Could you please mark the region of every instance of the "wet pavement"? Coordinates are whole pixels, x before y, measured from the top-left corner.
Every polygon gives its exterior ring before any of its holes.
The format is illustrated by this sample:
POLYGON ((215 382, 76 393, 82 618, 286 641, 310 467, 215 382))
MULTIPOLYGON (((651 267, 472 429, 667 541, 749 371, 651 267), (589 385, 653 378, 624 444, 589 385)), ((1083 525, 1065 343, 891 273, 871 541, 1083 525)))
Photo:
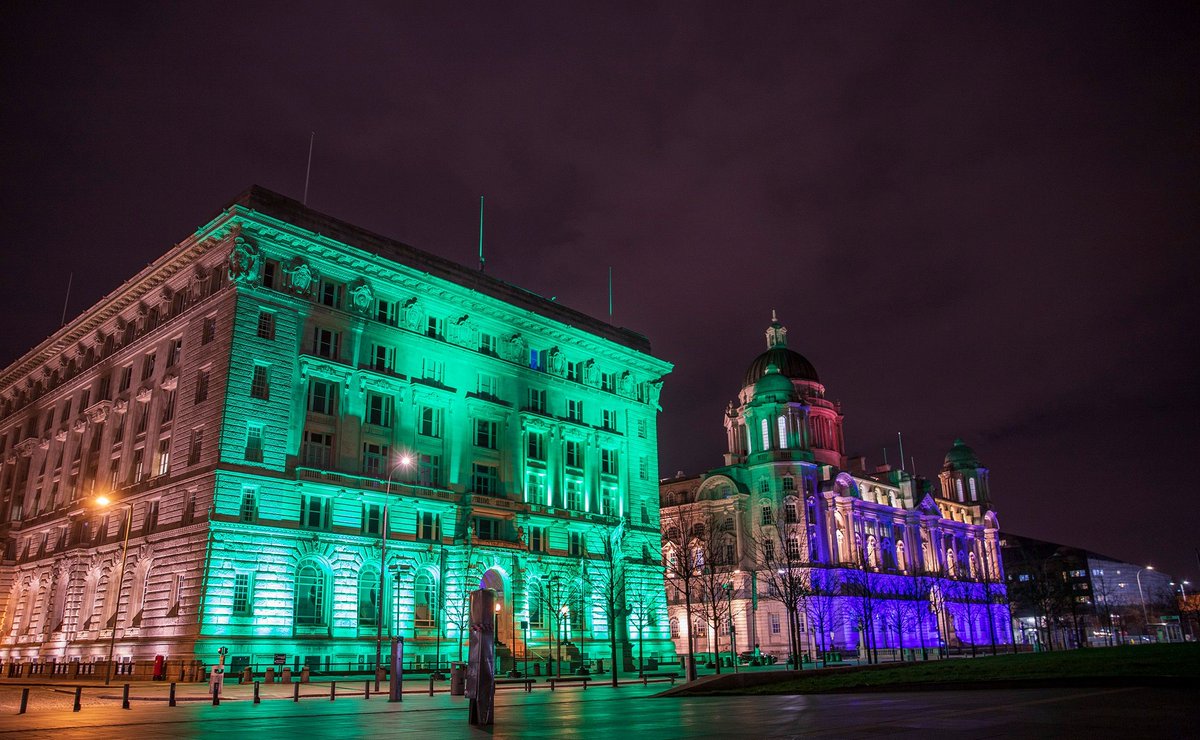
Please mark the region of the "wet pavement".
POLYGON ((330 702, 328 685, 308 684, 299 704, 283 697, 286 687, 275 686, 260 705, 232 698, 247 687, 232 687, 219 707, 203 701, 183 701, 171 708, 162 701, 134 701, 132 710, 121 710, 119 685, 76 713, 56 702, 37 701, 55 697, 46 689, 31 699, 29 713, 17 716, 7 704, 0 715, 0 738, 11 733, 25 739, 52 738, 59 740, 88 737, 199 738, 216 734, 243 737, 524 737, 680 738, 753 736, 762 737, 1055 737, 1177 736, 1187 728, 1200 699, 1196 691, 1137 688, 1105 689, 1036 689, 910 693, 663 698, 654 696, 668 685, 542 689, 531 694, 509 689, 498 693, 495 727, 485 731, 467 725, 466 699, 446 695, 406 695, 402 704, 387 703, 385 694, 363 699, 360 681, 330 702))

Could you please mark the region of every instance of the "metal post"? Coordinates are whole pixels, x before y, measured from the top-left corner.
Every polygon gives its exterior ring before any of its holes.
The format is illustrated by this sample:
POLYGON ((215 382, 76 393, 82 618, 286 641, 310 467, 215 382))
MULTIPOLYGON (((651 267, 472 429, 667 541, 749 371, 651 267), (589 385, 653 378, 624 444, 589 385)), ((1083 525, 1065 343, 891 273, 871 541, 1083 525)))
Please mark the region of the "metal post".
POLYGON ((393 637, 391 644, 391 681, 389 687, 389 702, 402 702, 403 663, 404 641, 403 637, 393 637))
POLYGON ((212 705, 216 706, 220 704, 220 695, 218 687, 215 681, 212 686, 212 705))
POLYGON ((130 709, 129 694, 130 688, 130 684, 126 683, 123 687, 122 704, 122 709, 126 710, 130 709))
POLYGON ((330 701, 334 701, 336 697, 336 681, 331 681, 330 686, 330 701))
POLYGON ((1144 595, 1140 581, 1140 575, 1145 569, 1154 570, 1153 566, 1148 566, 1138 570, 1136 577, 1139 593, 1139 598, 1143 615, 1143 636, 1145 636, 1148 630, 1149 625, 1147 611, 1144 599, 1144 595))
POLYGON ((20 700, 20 704, 18 714, 26 714, 30 688, 23 688, 20 700))
POLYGON ((105 680, 105 686, 109 685, 113 674, 113 658, 115 646, 116 627, 119 616, 123 588, 124 572, 126 565, 127 551, 129 536, 132 524, 132 503, 126 503, 127 512, 122 550, 121 568, 117 585, 117 597, 113 615, 113 622, 108 653, 108 661, 105 680))
POLYGON ((371 693, 371 685, 369 681, 364 683, 364 699, 369 701, 371 693))
MULTIPOLYGON (((78 712, 81 710, 81 706, 82 686, 76 686, 72 712, 78 712)), ((174 706, 174 684, 172 684, 171 706, 174 706)))
POLYGON ((257 680, 253 684, 253 704, 260 704, 260 684, 257 680))
POLYGON ((293 702, 299 702, 300 696, 300 683, 297 681, 293 683, 294 690, 293 691, 293 702))
MULTIPOLYGON (((380 677, 382 666, 382 655, 385 591, 386 553, 389 525, 390 492, 395 472, 402 467, 406 468, 411 465, 411 460, 406 455, 395 465, 391 467, 385 488, 385 500, 382 515, 381 526, 382 530, 381 539, 380 574, 379 591, 377 595, 377 637, 375 690, 380 691, 380 677)), ((389 622, 387 635, 391 636, 391 626, 389 622)))

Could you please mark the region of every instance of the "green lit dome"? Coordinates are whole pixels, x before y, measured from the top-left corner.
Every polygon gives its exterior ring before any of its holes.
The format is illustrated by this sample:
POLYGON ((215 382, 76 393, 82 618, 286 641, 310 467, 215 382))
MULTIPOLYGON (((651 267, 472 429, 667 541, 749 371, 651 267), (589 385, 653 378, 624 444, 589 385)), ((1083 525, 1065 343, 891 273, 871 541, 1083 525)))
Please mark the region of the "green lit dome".
POLYGON ((755 385, 754 397, 759 398, 764 397, 769 394, 782 396, 780 400, 784 400, 795 392, 791 381, 783 375, 775 364, 771 363, 767 367, 764 373, 755 385))
POLYGON ((952 470, 973 469, 981 467, 978 459, 973 449, 965 444, 962 439, 956 439, 951 449, 946 455, 944 459, 943 469, 948 470, 952 470))

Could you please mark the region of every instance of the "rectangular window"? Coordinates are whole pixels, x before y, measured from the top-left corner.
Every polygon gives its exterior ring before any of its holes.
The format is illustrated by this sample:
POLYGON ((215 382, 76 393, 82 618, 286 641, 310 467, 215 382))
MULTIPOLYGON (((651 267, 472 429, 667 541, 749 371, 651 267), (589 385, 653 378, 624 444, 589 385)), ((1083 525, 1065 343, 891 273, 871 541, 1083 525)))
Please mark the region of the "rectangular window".
POLYGON ((495 496, 498 492, 498 483, 497 470, 495 466, 486 464, 474 463, 472 473, 473 492, 479 494, 490 496, 495 496))
POLYGON ((157 470, 156 475, 161 476, 166 475, 169 469, 170 453, 170 438, 166 438, 159 441, 158 447, 156 455, 157 459, 157 470))
POLYGON ((106 400, 110 400, 110 395, 111 377, 108 375, 101 377, 98 391, 97 400, 101 401, 106 400))
POLYGON ((798 513, 796 505, 794 502, 789 502, 785 504, 785 519, 786 523, 793 524, 798 522, 798 513))
POLYGON ((476 531, 476 538, 484 540, 495 540, 499 539, 500 522, 494 519, 481 517, 477 517, 473 521, 476 531))
POLYGON ((530 431, 527 437, 527 457, 532 460, 545 461, 545 436, 543 433, 530 431))
POLYGON ((235 616, 248 616, 251 612, 250 581, 250 575, 246 573, 236 573, 234 578, 233 601, 232 609, 235 616))
POLYGON ((160 502, 157 498, 146 502, 144 510, 143 525, 143 533, 148 534, 153 533, 157 527, 159 512, 159 506, 160 502))
POLYGON ((314 331, 312 349, 313 354, 324 358, 337 360, 340 355, 340 335, 334 331, 317 327, 314 331))
POLYGON ((646 419, 639 419, 637 422, 637 437, 643 439, 647 438, 648 430, 648 425, 646 419))
POLYGON ((208 396, 210 372, 206 369, 197 371, 195 395, 195 405, 204 402, 208 396))
POLYGON ((163 401, 161 415, 161 422, 164 424, 171 422, 175 413, 176 397, 176 390, 166 391, 163 401))
POLYGON ((139 404, 136 413, 135 435, 141 435, 145 433, 148 425, 149 409, 149 403, 144 404, 139 404))
POLYGON ((568 478, 565 480, 564 507, 570 510, 579 511, 583 511, 583 490, 582 481, 574 478, 568 478))
POLYGON ((643 455, 639 457, 638 463, 639 471, 639 480, 649 480, 649 469, 647 456, 643 455))
POLYGON ((498 427, 497 422, 491 420, 481 419, 475 419, 475 445, 487 449, 497 449, 497 431, 498 427))
POLYGON ((156 353, 152 352, 145 356, 142 366, 141 380, 146 380, 152 377, 155 371, 156 357, 156 353))
POLYGON ((376 320, 383 323, 393 326, 397 325, 398 309, 398 304, 394 301, 390 301, 378 298, 376 306, 376 320))
POLYGON ((564 463, 566 467, 580 469, 583 467, 583 446, 580 441, 572 440, 565 441, 565 450, 564 463))
POLYGON ((530 550, 533 552, 547 552, 546 541, 546 533, 544 527, 532 527, 530 530, 530 550))
POLYGON ((133 460, 129 479, 131 484, 139 483, 143 479, 144 471, 144 448, 136 448, 133 453, 133 460))
POLYGON ((301 512, 300 525, 305 528, 316 529, 327 529, 329 525, 330 513, 330 502, 326 497, 310 494, 304 494, 301 500, 301 512))
POLYGON ((604 429, 615 431, 617 430, 617 410, 605 409, 602 412, 602 424, 604 429))
POLYGON ((611 372, 601 373, 601 390, 614 393, 616 385, 616 374, 611 372))
POLYGON ((572 421, 583 422, 583 400, 569 400, 567 402, 567 418, 572 421))
POLYGON ((477 393, 481 396, 492 398, 498 397, 499 384, 499 380, 497 376, 491 374, 479 373, 477 377, 477 393))
POLYGON ((436 487, 440 486, 440 456, 423 454, 418 456, 418 481, 420 485, 431 487, 436 487))
POLYGON ((262 400, 269 400, 268 366, 256 364, 253 369, 250 393, 251 398, 262 400))
POLYGON ((423 436, 432 437, 436 438, 441 436, 441 432, 442 410, 436 408, 423 406, 420 410, 420 418, 418 426, 418 433, 423 436))
POLYGON ((533 412, 542 414, 546 413, 546 391, 541 389, 529 389, 528 394, 528 410, 533 412))
POLYGON ((313 378, 310 382, 309 405, 309 412, 325 415, 332 415, 336 413, 337 386, 332 382, 313 378))
POLYGON ((392 427, 392 397, 383 395, 371 393, 367 397, 367 423, 382 427, 392 427))
POLYGON ((481 332, 479 350, 482 353, 492 356, 497 356, 497 348, 496 337, 493 335, 485 332, 481 332))
POLYGON ((306 432, 304 438, 304 466, 327 469, 331 466, 333 443, 333 435, 319 432, 306 432))
POLYGON ((422 363, 422 377, 426 379, 440 384, 444 383, 445 371, 445 365, 443 361, 427 358, 423 358, 422 363))
POLYGON ((380 535, 382 531, 382 525, 383 507, 379 504, 363 504, 362 523, 361 529, 363 534, 370 535, 380 535))
POLYGON ((602 448, 601 453, 601 473, 609 475, 618 475, 618 451, 613 449, 602 448))
POLYGON ((444 320, 438 317, 431 316, 427 317, 426 336, 437 339, 444 339, 444 320))
POLYGON ((582 362, 567 362, 566 367, 566 379, 570 381, 579 382, 581 378, 581 372, 582 362))
POLYGON ((797 537, 792 536, 787 538, 787 555, 790 560, 794 561, 800 559, 800 548, 799 541, 797 537))
POLYGON ((167 368, 175 367, 179 362, 181 358, 183 340, 180 338, 176 338, 170 341, 168 349, 167 368))
POLYGON ((583 534, 576 532, 570 532, 568 538, 568 553, 572 556, 582 556, 585 550, 584 545, 583 534))
POLYGON ((550 503, 546 501, 546 490, 545 475, 535 471, 528 471, 526 477, 526 494, 525 501, 532 503, 539 504, 550 503))
POLYGON ((775 613, 769 613, 770 634, 775 635, 781 635, 781 619, 779 614, 775 613))
POLYGON ((268 311, 260 311, 258 318, 257 331, 257 336, 262 339, 271 340, 275 339, 275 314, 268 311))
POLYGON ((343 285, 332 281, 322 280, 319 286, 319 302, 324 305, 335 308, 339 308, 341 304, 343 285))
POLYGON ((215 316, 208 316, 203 319, 201 337, 201 344, 206 345, 214 340, 216 332, 216 324, 217 320, 215 316))
POLYGON ((440 516, 431 512, 418 512, 416 516, 417 534, 417 540, 434 541, 440 539, 441 535, 440 530, 440 516))
POLYGON ((277 280, 279 273, 279 263, 275 260, 266 260, 263 266, 262 283, 264 287, 271 289, 275 289, 277 285, 277 280))
POLYGON ((371 368, 379 372, 392 372, 395 366, 395 348, 384 344, 372 344, 371 368))
POLYGON ((247 440, 245 454, 245 459, 250 462, 261 462, 263 459, 263 429, 262 425, 256 424, 249 424, 247 431, 247 440))
POLYGON ((380 478, 388 472, 386 469, 389 452, 389 446, 375 443, 363 443, 363 472, 365 476, 380 478))
POLYGON ((774 562, 775 557, 774 544, 773 540, 766 540, 762 543, 763 555, 764 561, 769 564, 774 562))
POLYGON ((242 523, 254 523, 257 519, 257 500, 256 490, 252 488, 244 488, 239 509, 239 518, 242 523))
POLYGON ((187 464, 191 466, 199 464, 201 456, 203 439, 203 428, 198 428, 191 431, 187 464))
POLYGON ((771 504, 765 504, 761 506, 760 525, 765 526, 774 524, 773 512, 771 504))

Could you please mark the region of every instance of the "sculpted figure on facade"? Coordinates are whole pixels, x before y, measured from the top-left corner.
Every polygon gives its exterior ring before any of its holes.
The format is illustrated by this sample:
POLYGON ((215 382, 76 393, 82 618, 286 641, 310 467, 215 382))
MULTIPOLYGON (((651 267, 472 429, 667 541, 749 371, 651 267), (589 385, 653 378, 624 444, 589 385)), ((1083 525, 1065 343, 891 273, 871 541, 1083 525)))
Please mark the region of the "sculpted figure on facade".
POLYGON ((230 280, 243 285, 259 282, 261 278, 263 261, 260 251, 254 244, 244 237, 238 235, 235 239, 234 246, 229 256, 228 273, 230 280))
POLYGON ((422 331, 424 328, 425 318, 424 313, 418 304, 418 298, 412 297, 404 302, 402 309, 404 325, 412 331, 422 331))
POLYGON ((318 276, 315 270, 307 261, 300 257, 295 257, 283 269, 287 282, 287 288, 296 295, 303 297, 311 297, 318 280, 318 276))
POLYGON ((352 282, 348 287, 349 307, 355 312, 361 315, 369 315, 374 304, 374 292, 370 285, 365 279, 359 278, 352 282))
POLYGON ((551 373, 560 377, 564 375, 566 362, 563 354, 557 346, 550 350, 549 355, 549 369, 551 373))

